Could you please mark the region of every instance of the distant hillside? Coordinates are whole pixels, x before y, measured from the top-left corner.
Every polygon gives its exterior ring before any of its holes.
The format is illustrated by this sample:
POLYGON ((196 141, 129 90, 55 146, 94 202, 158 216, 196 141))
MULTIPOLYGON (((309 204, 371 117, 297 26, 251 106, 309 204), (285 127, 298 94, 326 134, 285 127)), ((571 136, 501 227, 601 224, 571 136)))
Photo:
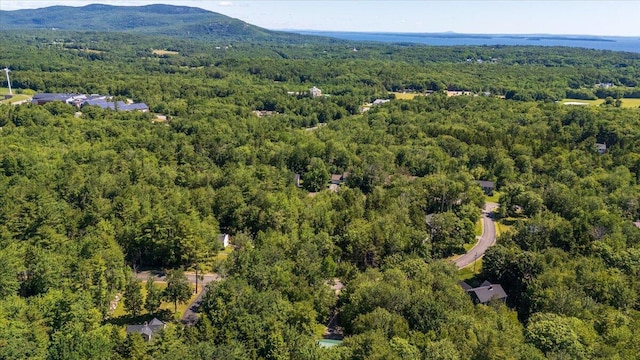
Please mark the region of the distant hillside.
POLYGON ((209 37, 213 38, 222 37, 265 39, 273 40, 303 38, 303 36, 278 32, 267 30, 221 14, 194 7, 167 5, 152 5, 133 7, 95 4, 82 7, 56 6, 46 8, 10 11, 0 11, 0 30, 31 30, 36 29, 47 30, 56 29, 60 30, 77 31, 134 32, 159 35, 168 35, 186 37, 209 37))

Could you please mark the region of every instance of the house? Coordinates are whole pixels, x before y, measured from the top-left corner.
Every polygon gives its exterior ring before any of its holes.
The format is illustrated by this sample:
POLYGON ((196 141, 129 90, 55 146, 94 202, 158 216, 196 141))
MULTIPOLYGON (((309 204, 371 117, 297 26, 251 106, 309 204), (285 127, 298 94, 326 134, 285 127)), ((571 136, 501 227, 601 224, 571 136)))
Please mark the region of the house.
POLYGON ((470 91, 465 91, 451 90, 447 90, 447 92, 446 92, 448 97, 459 96, 464 96, 462 95, 469 96, 474 94, 470 91))
POLYGON ((479 180, 477 182, 483 190, 486 195, 491 196, 492 196, 495 189, 495 183, 491 181, 479 180))
POLYGON ((473 289, 470 285, 463 281, 459 281, 458 284, 463 290, 468 291, 473 289))
POLYGON ((38 105, 43 105, 47 103, 54 102, 63 102, 71 105, 76 98, 81 95, 78 94, 62 93, 37 93, 32 98, 32 103, 38 105))
POLYGON ((602 154, 606 153, 607 149, 606 143, 597 143, 596 142, 595 147, 596 152, 597 152, 602 155, 602 154))
POLYGON ((227 248, 229 245, 229 235, 227 234, 219 234, 217 237, 218 242, 224 247, 222 248, 227 248))
POLYGON ((349 175, 349 173, 345 172, 341 174, 332 174, 331 177, 330 183, 336 185, 341 185, 346 179, 349 175))
POLYGON ((371 104, 374 105, 380 105, 386 103, 391 101, 388 99, 377 99, 371 104))
POLYGON ((147 323, 147 322, 141 325, 127 325, 126 330, 126 334, 133 333, 140 333, 146 342, 151 341, 154 335, 155 335, 162 330, 166 328, 166 324, 155 317, 151 322, 147 323))
POLYGON ((493 300, 506 301, 507 295, 501 285, 497 284, 493 284, 485 280, 479 287, 474 288, 469 285, 464 281, 460 281, 459 284, 471 297, 474 303, 486 305, 493 300))
POLYGON ((318 88, 314 86, 309 91, 311 97, 318 97, 322 96, 322 91, 318 88))
POLYGON ((122 107, 118 109, 121 111, 133 111, 148 112, 149 110, 148 106, 144 103, 133 103, 129 104, 126 104, 122 107))
POLYGON ((146 112, 149 110, 147 105, 144 103, 132 103, 128 104, 122 101, 113 102, 108 100, 104 97, 97 97, 95 98, 91 98, 83 101, 81 105, 82 107, 87 106, 97 106, 103 109, 108 109, 120 111, 131 111, 138 110, 136 111, 146 112))
POLYGON ((640 228, 640 220, 637 221, 633 223, 637 228, 640 228))

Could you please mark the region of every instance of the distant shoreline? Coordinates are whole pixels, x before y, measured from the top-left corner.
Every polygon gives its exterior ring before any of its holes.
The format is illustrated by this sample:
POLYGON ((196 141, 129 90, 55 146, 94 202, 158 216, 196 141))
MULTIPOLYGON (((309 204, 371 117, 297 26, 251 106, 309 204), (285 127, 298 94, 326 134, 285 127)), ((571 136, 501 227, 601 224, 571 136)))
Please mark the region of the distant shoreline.
POLYGON ((579 35, 519 34, 471 34, 449 33, 400 33, 378 32, 350 32, 328 31, 294 30, 287 30, 290 32, 305 35, 315 35, 355 41, 368 41, 388 43, 412 43, 436 46, 490 46, 494 45, 519 46, 562 46, 594 49, 601 50, 620 51, 640 53, 640 38, 634 37, 601 36, 579 35))

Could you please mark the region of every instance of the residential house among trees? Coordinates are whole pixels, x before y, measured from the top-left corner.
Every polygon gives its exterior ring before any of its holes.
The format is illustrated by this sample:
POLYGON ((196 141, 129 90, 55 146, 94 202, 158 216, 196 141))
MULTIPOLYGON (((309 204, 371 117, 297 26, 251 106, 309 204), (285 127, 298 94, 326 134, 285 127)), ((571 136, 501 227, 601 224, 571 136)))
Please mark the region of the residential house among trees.
POLYGON ((318 97, 322 96, 322 91, 318 88, 314 86, 314 87, 311 88, 309 92, 310 92, 311 97, 318 97))
POLYGON ((602 155, 602 154, 606 153, 607 149, 607 147, 606 143, 596 143, 595 145, 595 149, 598 153, 602 155))
POLYGON ((154 335, 155 335, 162 330, 166 328, 166 324, 155 317, 151 322, 147 323, 147 322, 141 325, 127 325, 126 330, 126 334, 133 333, 140 333, 146 342, 151 341, 154 335))
POLYGON ((495 189, 495 183, 491 181, 479 180, 481 181, 477 181, 477 182, 483 190, 486 195, 491 196, 492 196, 495 189))
POLYGON ((465 282, 460 280, 459 284, 471 297, 475 304, 482 304, 486 305, 493 300, 499 300, 505 302, 507 297, 507 295, 501 285, 497 284, 493 284, 485 280, 479 287, 474 288, 465 282))

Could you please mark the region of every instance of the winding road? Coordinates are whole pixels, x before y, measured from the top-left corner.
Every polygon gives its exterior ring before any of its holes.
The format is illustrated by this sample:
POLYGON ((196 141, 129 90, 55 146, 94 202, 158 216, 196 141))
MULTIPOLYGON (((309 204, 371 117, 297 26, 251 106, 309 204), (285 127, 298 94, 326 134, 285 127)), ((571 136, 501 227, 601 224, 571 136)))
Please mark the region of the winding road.
POLYGON ((496 238, 496 234, 495 223, 492 212, 498 207, 498 203, 487 202, 482 212, 483 232, 475 246, 466 253, 455 259, 454 262, 459 269, 461 269, 471 264, 476 260, 482 257, 489 247, 495 244, 496 238))

